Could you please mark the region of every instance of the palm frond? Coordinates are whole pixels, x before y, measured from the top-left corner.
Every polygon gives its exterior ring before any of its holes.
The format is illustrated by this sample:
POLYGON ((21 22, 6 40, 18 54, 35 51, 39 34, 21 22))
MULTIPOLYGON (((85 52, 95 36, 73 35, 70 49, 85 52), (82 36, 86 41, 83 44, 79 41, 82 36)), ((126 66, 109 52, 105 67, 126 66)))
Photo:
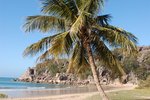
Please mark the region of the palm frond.
POLYGON ((68 67, 68 72, 72 72, 73 71, 77 74, 82 72, 85 67, 85 69, 88 68, 89 65, 86 57, 85 51, 83 47, 83 45, 78 42, 77 42, 75 46, 74 47, 71 59, 70 59, 68 67))
POLYGON ((93 53, 97 59, 98 58, 108 69, 109 67, 110 71, 111 69, 113 73, 119 73, 121 75, 125 75, 125 73, 121 65, 117 60, 116 58, 109 49, 104 43, 104 42, 100 40, 99 36, 97 34, 93 34, 92 38, 93 38, 91 42, 92 44, 93 53))
POLYGON ((43 0, 42 3, 43 4, 42 11, 43 13, 48 14, 62 18, 64 18, 69 21, 70 20, 74 19, 76 15, 74 12, 74 11, 77 12, 76 9, 75 5, 73 1, 74 0, 68 0, 70 1, 66 0, 43 0))
POLYGON ((82 27, 85 23, 85 16, 86 16, 84 12, 83 12, 79 15, 81 16, 78 16, 77 20, 74 22, 70 29, 70 35, 73 41, 75 41, 78 37, 78 33, 80 33, 81 26, 82 27))
POLYGON ((64 19, 57 18, 52 16, 44 16, 38 15, 36 16, 31 16, 27 17, 26 22, 23 27, 24 27, 26 32, 30 32, 34 30, 38 30, 42 32, 47 32, 54 29, 59 31, 63 31, 67 28, 66 27, 65 28, 66 24, 64 19))
POLYGON ((121 33, 128 37, 128 39, 129 39, 135 43, 136 45, 138 40, 137 37, 132 34, 133 33, 128 32, 123 29, 109 25, 106 25, 108 26, 104 26, 106 27, 113 30, 119 32, 117 33, 121 33))
POLYGON ((50 49, 46 50, 43 54, 38 57, 36 62, 42 62, 48 60, 46 59, 50 59, 51 55, 50 53, 50 49))
POLYGON ((136 42, 137 42, 136 38, 137 39, 135 36, 130 33, 123 30, 124 31, 119 30, 115 30, 110 28, 107 27, 109 26, 103 27, 102 27, 98 25, 93 28, 99 29, 95 31, 99 36, 101 38, 105 41, 107 41, 110 46, 114 47, 118 47, 125 48, 121 50, 124 50, 125 53, 130 53, 128 54, 136 53, 137 51, 136 42))
POLYGON ((93 16, 98 15, 98 11, 102 8, 104 4, 104 0, 78 0, 80 1, 76 0, 78 1, 80 11, 84 11, 91 14, 93 16))
POLYGON ((37 54, 38 53, 42 52, 50 47, 51 40, 56 36, 60 34, 57 34, 57 35, 46 37, 35 43, 34 43, 26 48, 24 51, 23 55, 26 56, 30 55, 33 56, 37 54))
POLYGON ((102 8, 104 5, 104 0, 91 0, 91 3, 89 9, 89 13, 94 14, 92 15, 98 14, 98 11, 102 10, 102 8))
POLYGON ((55 57, 56 59, 60 54, 60 56, 64 54, 68 54, 68 56, 72 47, 73 41, 71 39, 69 32, 63 32, 65 33, 60 33, 62 34, 58 35, 54 38, 53 39, 51 43, 51 46, 49 50, 49 53, 55 57))
POLYGON ((108 14, 104 15, 98 16, 95 18, 94 19, 96 22, 97 23, 101 26, 105 26, 110 24, 107 23, 109 22, 111 18, 112 17, 108 14))
POLYGON ((79 11, 78 6, 78 4, 77 6, 76 0, 63 0, 64 4, 66 4, 67 7, 72 11, 73 15, 73 16, 71 17, 76 18, 78 14, 78 9, 79 11))

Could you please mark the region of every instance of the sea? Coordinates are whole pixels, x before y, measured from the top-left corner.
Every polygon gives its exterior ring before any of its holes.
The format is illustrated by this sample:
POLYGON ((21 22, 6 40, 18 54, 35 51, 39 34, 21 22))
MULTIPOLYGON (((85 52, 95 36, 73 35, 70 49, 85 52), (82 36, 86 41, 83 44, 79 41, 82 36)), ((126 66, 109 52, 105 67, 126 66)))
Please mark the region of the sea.
MULTIPOLYGON (((60 84, 44 84, 38 83, 22 82, 15 81, 13 80, 17 78, 1 77, 0 78, 0 93, 6 94, 9 98, 16 98, 37 97, 45 96, 58 95, 68 94, 77 93, 94 92, 98 90, 96 89, 95 85, 93 86, 89 85, 91 86, 85 86, 81 87, 75 86, 71 86, 60 84)), ((106 90, 108 90, 112 88, 113 87, 102 87, 106 90)))
POLYGON ((66 90, 68 86, 61 84, 45 84, 37 83, 25 82, 13 81, 17 78, 4 77, 0 77, 0 93, 6 94, 9 98, 17 98, 32 97, 45 96, 54 95, 58 95, 62 93, 60 92, 66 90))
POLYGON ((13 81, 17 78, 4 77, 0 77, 0 90, 4 89, 8 90, 6 89, 41 89, 39 90, 44 89, 52 89, 63 88, 66 86, 59 84, 60 85, 54 84, 47 84, 35 83, 25 82, 13 81))

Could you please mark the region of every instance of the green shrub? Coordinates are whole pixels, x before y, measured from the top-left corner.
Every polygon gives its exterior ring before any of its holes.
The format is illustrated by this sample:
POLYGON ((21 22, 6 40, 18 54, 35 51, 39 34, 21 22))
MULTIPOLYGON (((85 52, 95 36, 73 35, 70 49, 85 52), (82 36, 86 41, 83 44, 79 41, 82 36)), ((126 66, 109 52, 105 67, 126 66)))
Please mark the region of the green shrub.
POLYGON ((0 98, 7 98, 8 96, 4 94, 0 94, 0 98))

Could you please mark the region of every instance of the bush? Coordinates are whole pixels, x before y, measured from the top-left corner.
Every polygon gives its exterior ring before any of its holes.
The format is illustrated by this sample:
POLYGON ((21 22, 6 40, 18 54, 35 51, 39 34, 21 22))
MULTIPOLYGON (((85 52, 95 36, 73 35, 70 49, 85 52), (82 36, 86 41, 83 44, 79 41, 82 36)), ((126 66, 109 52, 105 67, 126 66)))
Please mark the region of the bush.
POLYGON ((141 89, 146 88, 150 88, 150 75, 149 75, 146 80, 141 80, 139 83, 138 88, 141 89))
POLYGON ((0 94, 0 98, 7 98, 8 96, 4 94, 0 94))

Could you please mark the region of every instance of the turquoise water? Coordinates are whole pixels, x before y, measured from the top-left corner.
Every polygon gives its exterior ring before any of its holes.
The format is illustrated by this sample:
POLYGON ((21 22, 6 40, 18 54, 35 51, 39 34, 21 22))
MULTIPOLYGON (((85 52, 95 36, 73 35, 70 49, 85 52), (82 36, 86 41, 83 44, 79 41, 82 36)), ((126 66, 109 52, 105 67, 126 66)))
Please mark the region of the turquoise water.
POLYGON ((8 95, 9 98, 16 98, 33 97, 39 97, 43 96, 58 95, 67 94, 76 93, 80 93, 96 91, 96 88, 94 87, 76 87, 76 86, 74 87, 62 85, 50 84, 44 84, 34 83, 20 82, 16 82, 12 80, 15 78, 8 78, 0 77, 0 93, 2 93, 8 95))
MULTIPOLYGON (((40 97, 44 96, 59 95, 67 94, 78 93, 93 92, 97 91, 96 87, 94 86, 85 86, 81 87, 73 86, 75 87, 62 85, 50 84, 44 84, 34 83, 18 82, 13 81, 14 78, 6 78, 0 77, 0 93, 2 93, 8 95, 9 98, 16 98, 33 97, 40 97)), ((103 87, 105 91, 106 90, 110 89, 113 87, 103 87)))
POLYGON ((12 81, 16 78, 12 78, 0 77, 0 89, 54 89, 66 87, 63 85, 49 84, 44 84, 36 83, 18 82, 12 81))

